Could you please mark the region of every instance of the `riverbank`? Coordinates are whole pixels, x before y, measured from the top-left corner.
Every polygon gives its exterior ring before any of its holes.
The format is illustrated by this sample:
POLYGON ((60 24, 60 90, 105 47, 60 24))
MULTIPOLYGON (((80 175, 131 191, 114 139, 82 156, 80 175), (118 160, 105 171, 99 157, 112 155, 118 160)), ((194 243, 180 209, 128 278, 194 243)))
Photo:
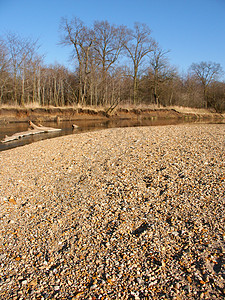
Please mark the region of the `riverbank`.
POLYGON ((0 250, 1 268, 0 297, 6 299, 36 299, 41 298, 76 299, 225 299, 224 261, 225 246, 224 189, 225 181, 224 148, 225 124, 125 128, 111 129, 57 138, 39 142, 0 153, 0 199, 1 203, 0 220, 1 245, 0 250))
POLYGON ((171 108, 154 108, 156 109, 148 108, 126 108, 122 107, 118 108, 110 114, 108 114, 106 109, 82 108, 63 107, 59 108, 55 107, 51 107, 25 108, 19 108, 21 107, 14 108, 6 107, 2 107, 0 110, 0 123, 9 122, 25 122, 29 121, 36 122, 68 121, 85 120, 91 120, 126 119, 130 120, 135 119, 149 119, 153 120, 158 119, 186 119, 195 121, 198 120, 218 120, 223 119, 224 121, 225 115, 223 114, 213 113, 208 110, 199 109, 171 108))

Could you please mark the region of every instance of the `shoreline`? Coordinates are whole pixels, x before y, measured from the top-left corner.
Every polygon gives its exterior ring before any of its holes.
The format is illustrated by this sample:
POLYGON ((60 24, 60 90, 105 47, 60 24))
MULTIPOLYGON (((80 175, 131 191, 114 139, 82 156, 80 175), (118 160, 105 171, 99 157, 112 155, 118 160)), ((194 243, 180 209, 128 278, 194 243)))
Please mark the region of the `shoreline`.
POLYGON ((9 150, 0 153, 0 201, 1 205, 0 218, 1 243, 0 248, 1 268, 0 297, 8 299, 19 297, 33 299, 44 297, 60 299, 102 299, 182 299, 186 300, 203 299, 225 299, 224 257, 225 249, 224 187, 225 183, 224 145, 225 125, 208 124, 195 125, 186 125, 154 127, 116 128, 55 138, 9 150))
POLYGON ((34 122, 61 121, 92 120, 115 120, 122 119, 126 120, 139 119, 148 119, 152 120, 159 119, 175 119, 194 120, 192 121, 201 120, 224 120, 225 114, 213 113, 209 111, 205 110, 197 109, 187 109, 183 108, 179 109, 173 108, 160 108, 156 109, 144 108, 117 108, 112 114, 108 115, 104 109, 84 108, 52 107, 50 108, 0 108, 0 123, 25 122, 30 121, 34 122))

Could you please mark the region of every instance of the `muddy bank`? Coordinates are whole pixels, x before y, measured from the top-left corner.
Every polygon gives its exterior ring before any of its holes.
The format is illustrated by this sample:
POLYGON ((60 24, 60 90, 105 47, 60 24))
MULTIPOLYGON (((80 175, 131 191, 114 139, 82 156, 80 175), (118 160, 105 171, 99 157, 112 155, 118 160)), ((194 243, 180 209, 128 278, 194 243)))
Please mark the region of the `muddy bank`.
POLYGON ((50 121, 65 120, 65 121, 81 119, 98 119, 107 118, 106 113, 102 110, 87 109, 77 108, 78 109, 70 108, 0 108, 0 121, 15 122, 25 122, 29 120, 34 121, 50 121))
POLYGON ((224 119, 224 115, 213 113, 185 113, 179 112, 174 109, 132 109, 120 108, 116 110, 112 115, 108 115, 104 109, 76 108, 0 108, 0 122, 25 122, 30 120, 33 121, 43 122, 50 121, 54 121, 91 120, 97 120, 120 119, 130 119, 128 120, 137 119, 189 119, 194 121, 201 119, 224 119))

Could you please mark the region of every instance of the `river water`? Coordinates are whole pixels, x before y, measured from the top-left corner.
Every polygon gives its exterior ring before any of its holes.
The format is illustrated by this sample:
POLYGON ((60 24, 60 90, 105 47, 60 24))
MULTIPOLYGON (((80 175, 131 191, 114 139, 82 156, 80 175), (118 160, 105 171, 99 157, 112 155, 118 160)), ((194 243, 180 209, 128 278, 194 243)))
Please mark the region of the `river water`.
MULTIPOLYGON (((107 128, 131 127, 140 126, 151 126, 174 125, 188 123, 183 120, 171 119, 141 120, 126 120, 119 120, 87 120, 67 121, 63 121, 58 123, 54 122, 43 122, 42 125, 49 127, 61 128, 62 130, 60 131, 49 133, 40 134, 28 136, 15 141, 13 141, 6 143, 0 143, 0 151, 2 151, 21 146, 35 142, 41 140, 62 136, 73 134, 79 134, 83 132, 95 131, 107 128), (78 129, 73 129, 72 124, 78 125, 78 129)), ((7 124, 0 124, 0 142, 6 135, 10 136, 16 133, 26 131, 28 130, 28 123, 11 123, 7 124)))

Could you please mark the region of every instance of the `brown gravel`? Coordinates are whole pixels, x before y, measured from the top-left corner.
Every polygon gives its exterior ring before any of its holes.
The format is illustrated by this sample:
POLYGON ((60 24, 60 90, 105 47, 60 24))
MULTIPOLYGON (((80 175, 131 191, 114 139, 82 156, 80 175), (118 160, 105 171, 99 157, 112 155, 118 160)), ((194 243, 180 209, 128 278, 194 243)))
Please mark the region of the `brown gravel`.
POLYGON ((46 140, 0 153, 0 299, 225 299, 225 232, 224 228, 225 180, 225 125, 205 125, 190 125, 112 129, 46 140))

